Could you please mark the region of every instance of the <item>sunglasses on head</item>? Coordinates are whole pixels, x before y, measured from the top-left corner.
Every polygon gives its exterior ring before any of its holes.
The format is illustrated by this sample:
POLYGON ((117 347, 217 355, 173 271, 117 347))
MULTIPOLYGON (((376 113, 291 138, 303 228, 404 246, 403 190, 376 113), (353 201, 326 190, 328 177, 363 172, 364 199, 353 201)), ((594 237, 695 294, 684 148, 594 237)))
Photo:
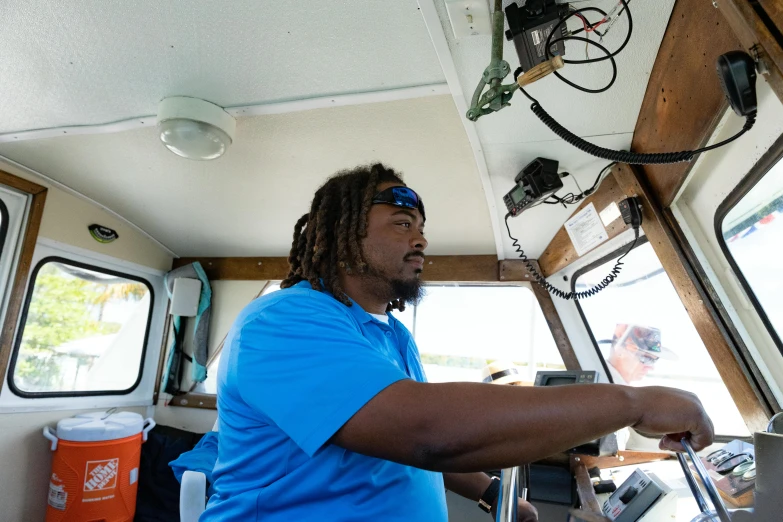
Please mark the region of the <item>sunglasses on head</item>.
POLYGON ((391 187, 377 193, 372 200, 372 204, 388 204, 404 208, 415 209, 419 211, 422 217, 423 221, 426 221, 426 217, 423 203, 416 192, 406 187, 391 187))

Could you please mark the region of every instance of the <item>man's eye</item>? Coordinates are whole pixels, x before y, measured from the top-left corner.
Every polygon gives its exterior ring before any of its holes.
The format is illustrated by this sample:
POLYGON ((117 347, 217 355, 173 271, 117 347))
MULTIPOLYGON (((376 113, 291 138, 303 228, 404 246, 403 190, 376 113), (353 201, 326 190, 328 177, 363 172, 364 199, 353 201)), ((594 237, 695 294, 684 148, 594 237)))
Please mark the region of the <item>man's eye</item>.
POLYGON ((398 224, 406 228, 410 228, 411 224, 412 223, 406 222, 398 223, 398 224))

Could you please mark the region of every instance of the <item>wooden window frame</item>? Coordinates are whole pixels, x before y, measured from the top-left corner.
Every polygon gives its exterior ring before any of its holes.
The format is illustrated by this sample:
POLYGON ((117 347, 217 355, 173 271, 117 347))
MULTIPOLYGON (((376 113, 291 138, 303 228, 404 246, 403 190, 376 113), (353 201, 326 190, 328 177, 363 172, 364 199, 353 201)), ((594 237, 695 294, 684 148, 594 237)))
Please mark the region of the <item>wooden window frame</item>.
POLYGON ((13 349, 16 332, 23 304, 25 300, 27 283, 31 269, 33 255, 38 237, 47 195, 48 188, 0 170, 0 184, 7 186, 31 196, 27 218, 23 225, 24 229, 19 255, 15 270, 12 274, 13 281, 11 285, 2 329, 0 333, 0 376, 6 374, 11 353, 13 349))

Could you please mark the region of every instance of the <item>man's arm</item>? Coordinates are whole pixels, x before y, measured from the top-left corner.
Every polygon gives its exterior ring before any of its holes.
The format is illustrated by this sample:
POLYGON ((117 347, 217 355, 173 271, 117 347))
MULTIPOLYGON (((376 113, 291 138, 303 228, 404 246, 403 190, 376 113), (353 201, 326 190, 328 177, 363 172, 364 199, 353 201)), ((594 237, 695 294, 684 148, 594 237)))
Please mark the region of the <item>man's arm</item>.
POLYGON ((485 473, 479 471, 474 473, 444 473, 443 476, 446 489, 470 500, 477 502, 489 486, 491 481, 490 477, 485 473))
POLYGON ((598 384, 535 388, 463 383, 426 384, 404 379, 389 386, 364 405, 336 434, 332 440, 337 445, 359 453, 436 471, 463 473, 506 468, 534 461, 600 437, 629 425, 649 434, 666 434, 661 443, 662 449, 681 450, 679 439, 687 435, 697 451, 710 444, 713 438, 712 424, 695 395, 677 389, 657 387, 634 388, 623 386, 598 384))

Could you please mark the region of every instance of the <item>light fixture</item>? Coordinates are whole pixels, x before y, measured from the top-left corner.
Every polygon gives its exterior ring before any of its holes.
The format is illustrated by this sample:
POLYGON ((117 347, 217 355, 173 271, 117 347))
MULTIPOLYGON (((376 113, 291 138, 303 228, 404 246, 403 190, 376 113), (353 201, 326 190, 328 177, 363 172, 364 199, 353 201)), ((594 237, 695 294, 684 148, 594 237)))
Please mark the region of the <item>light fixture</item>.
POLYGON ((211 160, 220 157, 232 143, 236 128, 236 120, 221 107, 201 99, 186 97, 169 97, 160 101, 157 120, 161 140, 168 149, 179 156, 196 160, 211 160))

